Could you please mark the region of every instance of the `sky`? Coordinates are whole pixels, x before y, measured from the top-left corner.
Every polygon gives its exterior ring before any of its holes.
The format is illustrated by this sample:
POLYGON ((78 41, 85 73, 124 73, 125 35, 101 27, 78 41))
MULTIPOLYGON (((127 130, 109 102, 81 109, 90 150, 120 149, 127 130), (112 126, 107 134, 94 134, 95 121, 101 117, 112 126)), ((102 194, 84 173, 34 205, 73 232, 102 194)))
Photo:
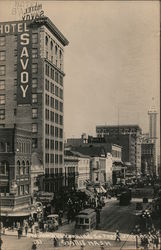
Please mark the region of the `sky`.
MULTIPOLYGON (((155 97, 155 105, 158 111, 158 137, 159 135, 160 119, 159 115, 160 101, 160 76, 160 62, 159 37, 160 33, 159 1, 54 1, 37 1, 43 5, 43 9, 45 13, 66 37, 69 41, 69 45, 65 49, 64 67, 65 71, 64 86, 64 129, 66 138, 73 137, 80 137, 83 132, 94 136, 96 125, 138 124, 142 128, 143 132, 148 132, 148 110, 152 104, 152 97, 155 97)), ((26 1, 8 1, 0 0, 0 21, 18 20, 22 15, 18 13, 25 7, 26 1), (15 2, 19 3, 19 7, 15 14, 15 2)))

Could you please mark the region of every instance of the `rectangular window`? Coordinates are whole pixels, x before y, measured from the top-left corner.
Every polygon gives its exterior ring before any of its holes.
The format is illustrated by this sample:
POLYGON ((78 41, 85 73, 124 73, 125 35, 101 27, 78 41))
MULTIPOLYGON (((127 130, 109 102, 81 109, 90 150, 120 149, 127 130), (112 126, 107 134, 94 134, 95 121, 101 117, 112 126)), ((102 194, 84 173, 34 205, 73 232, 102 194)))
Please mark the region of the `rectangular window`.
POLYGON ((45 119, 48 120, 49 120, 49 110, 47 109, 45 109, 45 119))
POLYGON ((32 133, 34 133, 38 132, 38 128, 37 123, 33 123, 32 126, 32 133))
POLYGON ((63 138, 63 131, 64 130, 60 129, 59 128, 60 138, 63 138))
POLYGON ((6 59, 6 51, 0 51, 0 61, 5 61, 6 59))
POLYGON ((45 155, 45 163, 49 163, 49 154, 47 152, 45 155))
POLYGON ((6 71, 5 65, 0 65, 0 76, 4 76, 5 74, 5 69, 6 71))
POLYGON ((38 109, 37 108, 33 108, 32 111, 32 118, 37 118, 38 116, 38 109))
POLYGON ((32 103, 37 103, 38 100, 37 95, 38 94, 32 94, 32 103))
POLYGON ((45 124, 45 132, 48 136, 49 132, 49 125, 47 124, 45 124))
POLYGON ((52 111, 50 111, 50 119, 53 123, 54 121, 54 112, 52 111))
POLYGON ((6 42, 5 36, 0 36, 0 46, 5 46, 5 42, 6 42))
POLYGON ((32 66, 32 73, 38 73, 38 64, 37 63, 33 63, 32 66))
POLYGON ((58 124, 58 115, 59 114, 55 113, 55 123, 58 124))
POLYGON ((38 80, 39 79, 35 78, 33 79, 32 80, 32 88, 37 88, 38 84, 38 80))
POLYGON ((58 129, 59 128, 55 127, 55 137, 58 137, 58 129))
POLYGON ((50 128, 50 133, 53 137, 54 135, 54 126, 51 125, 50 128))
POLYGON ((63 159, 62 155, 59 155, 59 163, 62 164, 63 163, 63 159))
POLYGON ((38 58, 38 49, 37 48, 33 48, 32 51, 32 58, 38 58))
POLYGON ((45 80, 45 88, 48 92, 49 90, 49 82, 46 78, 45 80))
POLYGON ((63 91, 64 90, 60 89, 60 98, 63 99, 63 91))
POLYGON ((55 86, 55 95, 58 96, 58 88, 59 87, 55 86))
POLYGON ((58 110, 58 100, 55 100, 55 109, 58 110))
POLYGON ((59 155, 55 154, 55 163, 58 164, 58 156, 59 155))
POLYGON ((59 117, 60 123, 60 125, 63 125, 63 116, 60 115, 59 117))
POLYGON ((50 100, 49 95, 46 94, 45 97, 45 102, 47 106, 49 106, 49 102, 50 100))
POLYGON ((49 139, 45 139, 45 148, 48 149, 49 149, 49 139))
POLYGON ((55 150, 58 150, 58 141, 55 141, 55 150))
POLYGON ((49 67, 46 63, 45 68, 45 73, 48 77, 49 75, 49 67))
POLYGON ((64 103, 60 102, 60 111, 63 112, 63 104, 64 103))
POLYGON ((60 83, 63 87, 63 77, 60 75, 59 77, 60 83))
POLYGON ((38 34, 37 33, 33 33, 32 36, 32 44, 37 44, 38 42, 38 34))
POLYGON ((4 120, 5 118, 5 109, 0 109, 0 120, 4 120))
POLYGON ((14 71, 17 71, 17 64, 14 64, 14 71))
POLYGON ((0 95, 0 104, 5 104, 5 95, 0 95))
POLYGON ((51 104, 50 102, 50 105, 53 109, 55 106, 54 102, 55 100, 52 96, 50 99, 51 104))
POLYGON ((55 72, 55 80, 58 84, 58 72, 55 72))
POLYGON ((54 147, 54 140, 50 140, 50 149, 52 149, 53 151, 54 147))
POLYGON ((0 90, 4 90, 5 88, 5 80, 0 80, 0 90))

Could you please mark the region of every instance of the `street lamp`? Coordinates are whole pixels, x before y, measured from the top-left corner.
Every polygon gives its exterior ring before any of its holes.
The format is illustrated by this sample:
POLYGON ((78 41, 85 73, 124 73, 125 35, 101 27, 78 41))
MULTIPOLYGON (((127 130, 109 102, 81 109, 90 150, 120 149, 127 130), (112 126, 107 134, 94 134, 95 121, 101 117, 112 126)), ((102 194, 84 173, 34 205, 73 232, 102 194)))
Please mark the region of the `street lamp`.
POLYGON ((146 225, 145 223, 146 229, 147 232, 148 225, 148 221, 151 217, 151 215, 149 211, 150 210, 145 210, 144 212, 143 210, 142 216, 145 220, 146 225))

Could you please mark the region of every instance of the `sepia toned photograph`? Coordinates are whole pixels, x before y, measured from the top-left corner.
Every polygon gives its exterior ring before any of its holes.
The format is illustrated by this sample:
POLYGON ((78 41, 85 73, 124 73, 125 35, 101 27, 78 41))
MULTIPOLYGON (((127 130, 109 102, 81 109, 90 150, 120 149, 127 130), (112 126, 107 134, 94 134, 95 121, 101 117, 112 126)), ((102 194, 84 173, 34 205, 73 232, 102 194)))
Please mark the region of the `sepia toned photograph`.
POLYGON ((138 1, 128 0, 94 1, 16 0, 0 0, 0 250, 32 250, 36 249, 57 250, 161 250, 161 178, 160 153, 160 1, 138 1))

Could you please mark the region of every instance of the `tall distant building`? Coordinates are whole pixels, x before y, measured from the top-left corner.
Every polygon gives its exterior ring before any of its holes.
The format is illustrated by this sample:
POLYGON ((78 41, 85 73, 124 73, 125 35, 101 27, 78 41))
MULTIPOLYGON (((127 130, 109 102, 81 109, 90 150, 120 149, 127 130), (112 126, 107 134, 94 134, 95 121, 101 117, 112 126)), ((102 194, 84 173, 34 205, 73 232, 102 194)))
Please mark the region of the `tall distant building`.
POLYGON ((152 105, 148 111, 149 119, 149 135, 150 139, 156 140, 157 138, 157 111, 155 106, 153 104, 153 107, 152 105))
POLYGON ((157 112, 154 102, 154 98, 152 98, 153 103, 149 110, 148 109, 149 121, 149 139, 150 139, 153 144, 154 142, 154 166, 156 169, 157 163, 157 112))
POLYGON ((122 160, 128 164, 129 165, 131 165, 131 169, 133 172, 133 174, 140 174, 141 172, 141 148, 140 137, 142 132, 141 128, 137 125, 111 125, 107 126, 106 124, 105 126, 101 125, 103 126, 98 126, 96 127, 96 131, 97 137, 104 137, 107 142, 113 143, 122 146, 122 160))
POLYGON ((36 165, 36 167, 43 166, 45 175, 44 187, 46 191, 56 192, 62 185, 62 178, 64 157, 63 134, 64 103, 63 99, 64 91, 63 83, 64 73, 64 48, 69 42, 48 17, 40 17, 33 20, 23 20, 0 23, 0 128, 17 128, 27 130, 32 133, 32 151, 31 166, 36 165))

